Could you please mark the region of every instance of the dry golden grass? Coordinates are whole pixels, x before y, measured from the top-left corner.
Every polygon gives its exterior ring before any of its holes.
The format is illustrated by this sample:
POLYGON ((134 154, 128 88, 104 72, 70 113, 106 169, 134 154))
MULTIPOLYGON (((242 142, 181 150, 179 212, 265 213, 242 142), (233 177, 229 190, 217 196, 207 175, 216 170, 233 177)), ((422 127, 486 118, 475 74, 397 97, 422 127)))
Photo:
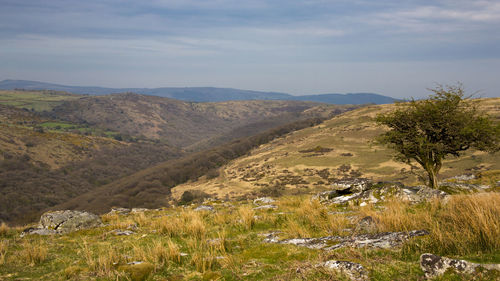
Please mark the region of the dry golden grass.
POLYGON ((180 236, 182 233, 182 228, 183 222, 177 217, 160 217, 160 218, 152 222, 152 225, 153 229, 154 229, 160 233, 169 237, 180 236))
POLYGON ((311 233, 308 228, 308 227, 298 222, 294 219, 293 218, 289 218, 286 222, 286 224, 283 230, 287 234, 287 238, 308 238, 312 237, 311 233))
POLYGON ((0 243, 0 265, 2 265, 6 263, 6 258, 8 251, 9 245, 9 241, 7 240, 1 240, 0 243))
POLYGON ((9 232, 10 228, 6 223, 2 222, 0 225, 0 236, 6 236, 9 232))
POLYGON ((79 255, 84 257, 84 258, 89 270, 99 276, 111 278, 115 277, 117 273, 114 268, 115 265, 118 264, 124 260, 119 251, 114 247, 109 246, 97 248, 95 251, 91 249, 87 241, 83 241, 80 247, 79 255))
POLYGON ((436 210, 437 220, 432 224, 431 231, 433 238, 430 243, 437 247, 452 252, 460 254, 466 254, 478 251, 492 251, 500 249, 500 193, 483 193, 481 194, 453 196, 448 202, 436 210))
POLYGON ((409 203, 395 199, 390 199, 384 205, 385 208, 382 212, 377 210, 371 205, 360 209, 361 217, 370 216, 377 222, 377 228, 379 232, 390 231, 409 231, 417 229, 428 229, 433 219, 433 214, 436 210, 435 208, 439 205, 438 201, 427 204, 426 209, 415 211, 409 203))
POLYGON ((244 229, 249 230, 253 228, 255 224, 256 221, 255 216, 255 212, 252 208, 251 206, 240 206, 238 209, 238 215, 240 224, 244 229))
POLYGON ((43 241, 34 241, 24 240, 22 244, 22 249, 19 254, 22 261, 30 266, 34 266, 41 263, 46 260, 48 252, 48 248, 43 241))
POLYGON ((445 202, 436 200, 421 205, 413 206, 408 203, 394 200, 387 203, 384 211, 377 211, 372 208, 361 208, 362 215, 370 215, 376 220, 379 231, 406 231, 418 229, 426 229, 430 231, 430 236, 422 242, 427 251, 434 251, 444 254, 464 255, 479 252, 492 252, 500 249, 500 193, 479 193, 468 195, 453 195, 445 202))
POLYGON ((201 212, 189 211, 185 212, 181 215, 184 221, 184 231, 187 235, 198 238, 199 239, 204 239, 206 235, 207 231, 207 227, 205 223, 203 218, 203 214, 201 212))
POLYGON ((144 212, 139 212, 133 216, 133 220, 140 226, 142 227, 147 225, 150 224, 150 220, 146 215, 144 212))

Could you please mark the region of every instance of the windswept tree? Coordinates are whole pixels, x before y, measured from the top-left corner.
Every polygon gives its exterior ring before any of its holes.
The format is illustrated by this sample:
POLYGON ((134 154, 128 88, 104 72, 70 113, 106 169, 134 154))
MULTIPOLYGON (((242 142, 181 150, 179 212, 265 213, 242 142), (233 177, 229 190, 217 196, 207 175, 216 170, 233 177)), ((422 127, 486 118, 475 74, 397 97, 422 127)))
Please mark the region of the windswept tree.
POLYGON ((386 144, 397 151, 396 159, 409 164, 414 160, 428 173, 429 187, 438 188, 438 174, 442 166, 443 159, 449 156, 459 157, 462 152, 472 148, 493 153, 500 150, 500 124, 496 124, 484 113, 479 111, 474 100, 464 96, 463 86, 460 84, 456 86, 440 86, 431 90, 434 94, 424 100, 412 100, 406 103, 399 103, 395 111, 377 116, 376 122, 386 126, 390 129, 379 137, 380 142, 386 144))

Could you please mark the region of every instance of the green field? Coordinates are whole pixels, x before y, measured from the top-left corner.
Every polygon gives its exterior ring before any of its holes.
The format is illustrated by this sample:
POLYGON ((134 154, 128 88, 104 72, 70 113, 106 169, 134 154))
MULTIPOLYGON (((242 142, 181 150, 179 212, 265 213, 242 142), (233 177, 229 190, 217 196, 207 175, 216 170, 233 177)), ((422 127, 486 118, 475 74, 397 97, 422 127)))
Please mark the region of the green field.
POLYGON ((62 92, 50 91, 12 91, 9 90, 5 91, 0 91, 0 104, 26 109, 39 112, 44 111, 49 111, 56 106, 60 105, 65 101, 72 100, 80 98, 80 96, 62 92))

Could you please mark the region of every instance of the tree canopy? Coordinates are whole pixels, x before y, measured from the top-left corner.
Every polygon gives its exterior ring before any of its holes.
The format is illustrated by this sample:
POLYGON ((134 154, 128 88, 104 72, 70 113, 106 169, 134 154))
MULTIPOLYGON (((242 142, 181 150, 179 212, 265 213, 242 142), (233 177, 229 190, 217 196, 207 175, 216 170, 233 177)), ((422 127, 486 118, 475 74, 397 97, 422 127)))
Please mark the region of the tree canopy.
POLYGON ((390 127, 388 131, 381 135, 379 139, 381 143, 387 144, 398 152, 396 159, 409 163, 414 160, 424 168, 429 178, 429 185, 433 188, 438 188, 437 175, 442 166, 443 159, 448 156, 460 156, 462 152, 470 148, 474 148, 482 151, 495 152, 500 150, 500 124, 497 124, 484 113, 479 111, 474 100, 469 97, 464 97, 464 87, 460 84, 456 86, 440 86, 431 90, 434 94, 424 100, 414 100, 404 103, 400 103, 395 111, 377 116, 377 123, 390 127))

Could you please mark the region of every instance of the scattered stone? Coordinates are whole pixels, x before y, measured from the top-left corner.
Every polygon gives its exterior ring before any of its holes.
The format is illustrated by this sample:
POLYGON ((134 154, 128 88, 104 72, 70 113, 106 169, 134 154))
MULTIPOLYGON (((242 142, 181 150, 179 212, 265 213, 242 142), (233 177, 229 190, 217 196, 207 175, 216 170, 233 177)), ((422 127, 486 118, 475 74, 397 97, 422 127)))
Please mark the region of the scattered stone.
POLYGON ((113 234, 117 236, 128 236, 134 234, 135 234, 135 232, 128 230, 123 230, 117 229, 113 231, 113 234))
POLYGON ((96 215, 88 212, 80 211, 65 210, 63 211, 52 211, 44 213, 41 217, 39 223, 38 228, 54 230, 58 233, 65 234, 63 233, 68 233, 83 229, 99 227, 103 225, 101 219, 96 215))
POLYGON ((189 254, 181 252, 179 255, 182 257, 188 256, 189 254))
POLYGON ((141 213, 145 212, 150 211, 150 209, 144 208, 132 208, 130 213, 141 213))
POLYGON ((252 209, 257 210, 259 210, 264 209, 262 210, 271 209, 276 209, 279 207, 275 205, 261 205, 263 206, 259 206, 252 209))
POLYGON ((262 198, 258 198, 253 201, 254 204, 256 205, 260 205, 265 204, 263 205, 274 203, 275 201, 275 200, 269 197, 260 197, 262 198))
POLYGON ((114 207, 113 207, 109 213, 107 214, 113 214, 126 215, 130 213, 132 211, 128 208, 114 207))
POLYGON ((324 267, 338 271, 347 276, 352 280, 355 281, 362 281, 369 280, 368 274, 367 272, 361 264, 346 261, 342 261, 330 260, 323 264, 324 267))
POLYGON ((476 179, 476 176, 473 174, 465 174, 461 175, 458 175, 444 180, 447 181, 453 180, 458 181, 467 181, 476 179))
POLYGON ((366 234, 348 237, 338 236, 332 236, 317 238, 298 238, 282 240, 273 239, 274 237, 264 239, 264 242, 270 243, 289 244, 315 249, 332 250, 344 247, 362 248, 366 247, 388 249, 394 248, 400 246, 412 237, 427 235, 430 233, 425 230, 415 230, 408 232, 388 232, 373 234, 366 234))
POLYGON ((202 205, 198 206, 198 207, 193 210, 195 211, 214 211, 214 208, 211 206, 205 205, 202 205))
POLYGON ((274 232, 259 234, 259 236, 264 237, 265 237, 263 241, 265 243, 278 243, 279 241, 279 239, 278 234, 283 233, 280 231, 272 231, 274 232))
POLYGON ((420 256, 420 265, 424 273, 426 278, 433 278, 439 276, 443 274, 448 270, 452 270, 460 273, 473 274, 482 269, 485 270, 495 270, 500 271, 500 264, 479 264, 470 262, 463 260, 452 259, 435 255, 429 253, 425 253, 420 256))

